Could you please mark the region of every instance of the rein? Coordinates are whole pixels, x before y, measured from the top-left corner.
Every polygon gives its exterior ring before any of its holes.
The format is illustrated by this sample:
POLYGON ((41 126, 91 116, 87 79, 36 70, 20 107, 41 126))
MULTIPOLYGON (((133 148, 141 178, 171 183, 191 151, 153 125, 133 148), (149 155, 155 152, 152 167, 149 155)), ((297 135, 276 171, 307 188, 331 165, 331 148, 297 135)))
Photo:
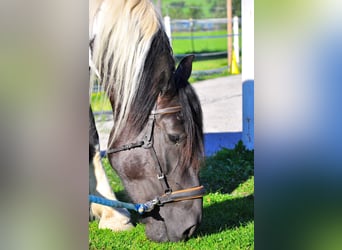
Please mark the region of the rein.
POLYGON ((144 203, 138 203, 138 204, 122 202, 117 200, 112 200, 92 195, 88 195, 89 202, 95 203, 107 206, 118 208, 124 208, 136 211, 140 214, 143 214, 147 212, 151 212, 155 206, 162 206, 167 203, 175 202, 194 199, 200 198, 204 196, 205 190, 203 186, 198 186, 196 187, 180 190, 159 196, 152 200, 148 201, 144 203))
POLYGON ((157 156, 156 152, 153 146, 153 135, 154 127, 157 115, 166 114, 170 114, 178 112, 181 110, 181 106, 175 106, 166 108, 162 109, 158 109, 154 108, 149 116, 146 133, 142 140, 135 142, 123 145, 118 147, 107 150, 107 155, 124 151, 130 150, 136 148, 140 148, 148 149, 150 153, 156 164, 155 169, 157 173, 157 178, 159 179, 162 186, 164 190, 164 195, 159 196, 152 200, 145 203, 139 204, 135 204, 122 202, 89 195, 89 201, 92 202, 104 205, 115 207, 125 208, 136 211, 141 214, 152 211, 156 205, 161 206, 168 203, 201 198, 205 195, 205 190, 203 186, 198 186, 190 188, 174 191, 170 188, 165 175, 162 168, 157 156))

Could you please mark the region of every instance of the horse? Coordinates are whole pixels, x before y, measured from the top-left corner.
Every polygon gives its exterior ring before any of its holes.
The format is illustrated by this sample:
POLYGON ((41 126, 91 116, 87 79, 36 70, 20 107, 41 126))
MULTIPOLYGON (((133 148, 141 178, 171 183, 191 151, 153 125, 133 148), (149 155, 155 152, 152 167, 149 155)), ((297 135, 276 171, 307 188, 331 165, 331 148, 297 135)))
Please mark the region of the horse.
POLYGON ((107 156, 112 167, 121 179, 132 202, 141 203, 158 197, 164 200, 161 205, 142 215, 142 221, 145 225, 146 237, 156 242, 177 241, 186 240, 194 234, 202 219, 203 202, 201 193, 204 189, 200 186, 199 175, 200 167, 204 158, 202 112, 199 99, 188 80, 191 74, 194 56, 190 55, 183 58, 176 69, 172 49, 164 28, 161 16, 149 0, 95 0, 90 2, 89 34, 90 46, 89 52, 91 71, 90 82, 98 81, 108 96, 112 107, 114 125, 110 133, 107 149, 107 156))

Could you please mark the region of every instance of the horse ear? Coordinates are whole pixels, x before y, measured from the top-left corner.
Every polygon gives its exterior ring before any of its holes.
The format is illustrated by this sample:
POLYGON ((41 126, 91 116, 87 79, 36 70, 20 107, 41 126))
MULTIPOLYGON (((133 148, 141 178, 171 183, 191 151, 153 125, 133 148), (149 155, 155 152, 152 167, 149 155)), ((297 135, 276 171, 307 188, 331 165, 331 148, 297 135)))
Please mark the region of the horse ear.
POLYGON ((185 57, 184 57, 179 64, 175 73, 175 76, 180 78, 183 79, 188 80, 191 74, 192 68, 192 63, 195 57, 194 55, 189 55, 185 57))

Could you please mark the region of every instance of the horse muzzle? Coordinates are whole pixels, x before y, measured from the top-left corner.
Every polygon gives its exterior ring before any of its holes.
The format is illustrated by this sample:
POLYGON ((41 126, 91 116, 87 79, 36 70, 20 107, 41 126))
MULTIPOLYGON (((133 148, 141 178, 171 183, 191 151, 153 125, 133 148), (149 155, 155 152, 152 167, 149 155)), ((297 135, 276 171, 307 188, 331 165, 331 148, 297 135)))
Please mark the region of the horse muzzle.
POLYGON ((185 200, 177 202, 165 204, 164 206, 158 207, 154 209, 151 213, 147 213, 143 222, 146 224, 146 235, 149 239, 157 242, 161 242, 170 241, 174 242, 186 240, 192 236, 195 231, 198 227, 202 219, 202 198, 190 200, 185 200))

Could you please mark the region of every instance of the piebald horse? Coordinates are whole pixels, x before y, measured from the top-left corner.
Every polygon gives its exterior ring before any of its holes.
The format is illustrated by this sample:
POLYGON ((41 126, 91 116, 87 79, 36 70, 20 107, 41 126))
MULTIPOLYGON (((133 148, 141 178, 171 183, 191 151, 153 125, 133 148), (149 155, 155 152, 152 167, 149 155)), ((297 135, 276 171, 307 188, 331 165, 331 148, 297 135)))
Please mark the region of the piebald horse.
MULTIPOLYGON (((158 242, 186 240, 192 235, 202 220, 202 196, 197 191, 203 192, 199 182, 199 171, 203 156, 202 112, 199 99, 187 79, 191 76, 193 56, 187 56, 181 61, 176 69, 172 50, 167 36, 164 30, 162 18, 149 0, 94 0, 90 1, 89 34, 90 47, 89 52, 91 73, 90 82, 98 82, 106 92, 112 106, 114 125, 109 136, 107 155, 110 163, 121 179, 133 203, 142 203, 157 197, 186 196, 173 202, 167 202, 142 216, 142 222, 146 224, 145 230, 148 238, 158 242)), ((103 196, 113 199, 114 195, 111 191, 99 158, 98 136, 94 136, 95 140, 90 143, 91 162, 100 164, 90 164, 90 193, 99 193, 103 196), (94 184, 106 191, 94 188, 94 184), (95 174, 98 170, 102 174, 95 174)), ((107 224, 108 215, 118 216, 117 222, 127 229, 132 226, 126 209, 104 208, 97 205, 99 211, 96 215, 100 220, 100 226, 111 228, 115 231, 118 227, 107 224), (104 214, 101 209, 108 210, 104 214)), ((90 124, 92 124, 93 116, 90 110, 90 124)), ((91 212, 96 211, 91 203, 91 212)))

